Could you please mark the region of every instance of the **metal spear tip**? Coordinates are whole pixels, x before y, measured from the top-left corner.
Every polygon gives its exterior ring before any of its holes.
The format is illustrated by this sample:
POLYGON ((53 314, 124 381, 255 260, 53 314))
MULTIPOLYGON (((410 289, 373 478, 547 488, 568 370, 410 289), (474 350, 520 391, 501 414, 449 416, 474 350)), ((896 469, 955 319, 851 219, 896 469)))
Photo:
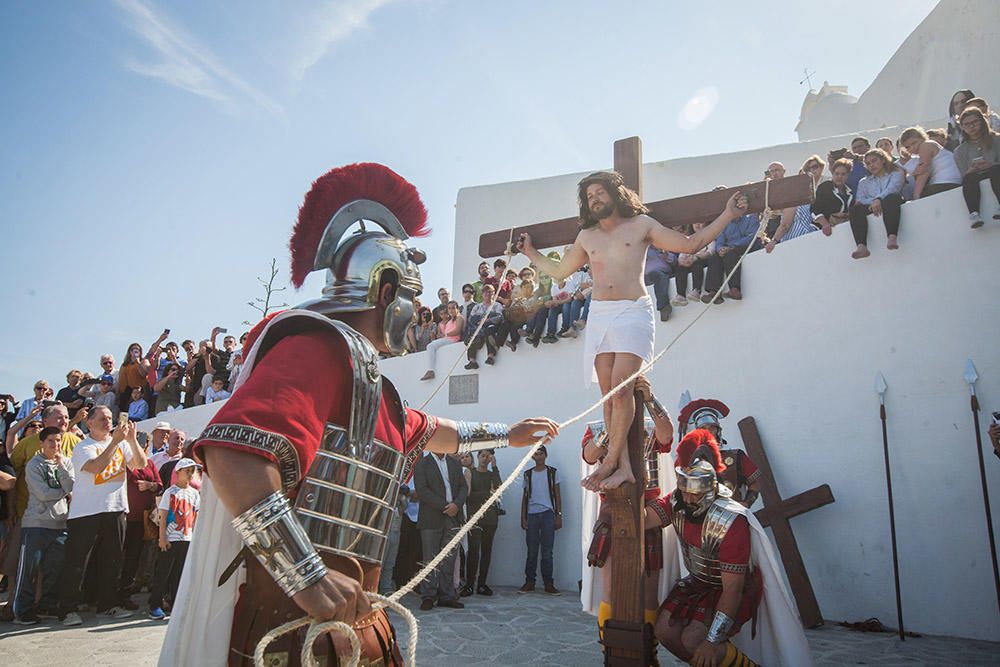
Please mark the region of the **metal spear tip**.
POLYGON ((884 399, 885 394, 887 390, 887 384, 883 375, 879 370, 876 375, 875 386, 875 390, 879 395, 880 401, 884 399))
POLYGON ((679 399, 678 410, 683 410, 685 406, 691 402, 691 396, 689 390, 685 389, 680 395, 679 399))
POLYGON ((972 393, 975 393, 975 388, 974 386, 978 379, 978 373, 970 357, 967 361, 963 377, 968 384, 972 393))

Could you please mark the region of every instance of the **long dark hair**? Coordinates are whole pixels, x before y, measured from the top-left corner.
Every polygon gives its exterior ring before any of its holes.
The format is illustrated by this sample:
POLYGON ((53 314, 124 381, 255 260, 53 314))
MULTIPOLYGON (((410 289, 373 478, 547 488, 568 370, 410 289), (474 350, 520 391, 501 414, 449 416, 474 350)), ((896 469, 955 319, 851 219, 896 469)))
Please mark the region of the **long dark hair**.
POLYGON ((587 203, 586 190, 590 185, 597 184, 603 186, 612 198, 619 215, 629 218, 641 214, 648 213, 648 209, 641 201, 637 194, 625 186, 622 177, 619 173, 612 171, 610 172, 596 172, 582 179, 578 185, 578 200, 581 224, 581 228, 586 229, 597 225, 599 221, 591 212, 587 203))
MULTIPOLYGON (((950 122, 953 119, 956 113, 953 107, 953 101, 955 96, 961 93, 970 99, 976 96, 975 95, 972 90, 966 89, 962 89, 955 92, 949 99, 948 118, 950 122)), ((962 110, 960 108, 958 112, 959 114, 962 110)))
POLYGON ((967 133, 961 124, 966 117, 975 117, 981 124, 982 131, 981 140, 987 148, 992 148, 993 137, 989 123, 986 117, 981 110, 975 107, 968 107, 959 115, 959 127, 964 141, 969 141, 970 139, 967 133))
POLYGON ((129 364, 137 363, 137 361, 133 359, 130 353, 133 347, 139 347, 139 357, 141 360, 143 352, 141 344, 137 342, 132 342, 134 343, 129 344, 126 351, 125 358, 121 366, 131 365, 129 364))

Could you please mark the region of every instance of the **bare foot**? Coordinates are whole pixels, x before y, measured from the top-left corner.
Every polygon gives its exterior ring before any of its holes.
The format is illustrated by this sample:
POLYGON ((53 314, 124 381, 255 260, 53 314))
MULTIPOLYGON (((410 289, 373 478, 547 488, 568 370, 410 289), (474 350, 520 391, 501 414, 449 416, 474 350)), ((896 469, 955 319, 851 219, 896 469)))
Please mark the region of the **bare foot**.
POLYGON ((865 258, 870 256, 870 252, 865 245, 858 245, 857 249, 851 254, 852 258, 857 259, 865 258))
POLYGON ((606 458, 598 467, 595 472, 581 480, 581 486, 586 489, 595 492, 599 491, 603 480, 613 473, 615 465, 606 458))
POLYGON ((889 235, 887 239, 887 249, 891 250, 895 250, 899 248, 896 235, 889 235))
POLYGON ((435 378, 435 373, 433 370, 429 370, 419 379, 422 381, 430 380, 435 378))
POLYGON ((833 231, 829 223, 821 224, 822 233, 826 236, 831 236, 833 231))
POLYGON ((622 484, 635 482, 635 478, 630 468, 625 466, 619 466, 614 472, 600 483, 601 490, 617 489, 622 484))

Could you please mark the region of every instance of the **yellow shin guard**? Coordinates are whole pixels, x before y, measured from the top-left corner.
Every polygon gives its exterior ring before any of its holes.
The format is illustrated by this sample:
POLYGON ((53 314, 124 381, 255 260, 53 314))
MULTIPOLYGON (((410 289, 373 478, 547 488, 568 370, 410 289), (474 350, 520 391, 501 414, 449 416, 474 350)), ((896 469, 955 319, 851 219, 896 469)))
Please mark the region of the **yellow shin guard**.
POLYGON ((603 638, 603 629, 606 622, 611 616, 611 604, 602 601, 599 605, 597 619, 601 638, 603 638))
POLYGON ((726 649, 726 655, 718 667, 757 667, 756 663, 752 661, 743 653, 732 644, 732 642, 727 642, 726 649))
POLYGON ((655 627, 659 609, 644 609, 644 621, 649 624, 655 627))

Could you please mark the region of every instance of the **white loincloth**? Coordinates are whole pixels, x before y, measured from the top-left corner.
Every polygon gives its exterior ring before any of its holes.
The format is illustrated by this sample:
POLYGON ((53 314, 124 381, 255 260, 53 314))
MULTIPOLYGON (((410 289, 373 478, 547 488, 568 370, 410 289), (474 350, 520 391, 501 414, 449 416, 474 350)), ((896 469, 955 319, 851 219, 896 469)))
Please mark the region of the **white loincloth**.
POLYGON ((587 385, 598 381, 594 363, 596 356, 602 352, 629 353, 641 358, 645 362, 649 362, 653 356, 655 336, 654 309, 652 298, 648 294, 633 301, 627 300, 592 300, 585 329, 584 356, 584 380, 587 385))

